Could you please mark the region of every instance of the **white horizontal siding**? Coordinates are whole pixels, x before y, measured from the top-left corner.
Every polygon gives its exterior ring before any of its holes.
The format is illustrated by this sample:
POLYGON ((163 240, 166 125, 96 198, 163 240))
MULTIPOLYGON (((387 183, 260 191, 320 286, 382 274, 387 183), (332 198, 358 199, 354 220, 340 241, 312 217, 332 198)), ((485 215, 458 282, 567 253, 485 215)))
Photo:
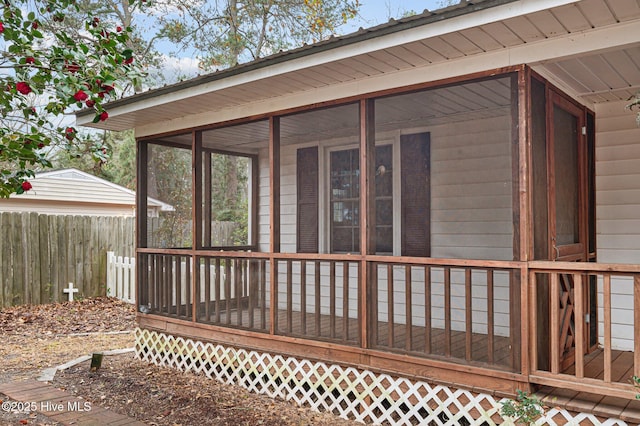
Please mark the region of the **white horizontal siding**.
POLYGON ((34 189, 21 195, 14 196, 17 198, 50 200, 63 201, 74 201, 102 203, 135 205, 135 195, 127 190, 127 192, 118 189, 113 186, 97 181, 78 180, 54 178, 50 177, 40 178, 37 177, 31 180, 34 189))
MULTIPOLYGON (((597 254, 598 261, 610 263, 625 263, 640 264, 640 131, 635 120, 635 114, 624 109, 624 104, 620 103, 596 109, 596 180, 597 254)), ((633 291, 631 280, 615 276, 612 280, 612 340, 614 349, 633 350, 633 291)), ((600 344, 604 335, 603 310, 603 295, 602 282, 598 284, 599 327, 600 344)))
POLYGON ((432 223, 432 257, 511 260, 513 255, 512 180, 511 155, 511 118, 506 110, 505 115, 495 118, 455 124, 447 124, 428 129, 431 133, 432 223))
MULTIPOLYGON (((406 130, 402 133, 414 133, 427 131, 431 133, 432 197, 432 256, 440 257, 511 260, 513 255, 513 238, 511 156, 511 118, 507 111, 502 117, 467 122, 463 125, 440 125, 433 128, 406 130)), ((281 146, 281 252, 296 252, 296 152, 302 145, 281 146)), ((259 241, 261 250, 269 250, 269 175, 268 150, 260 150, 259 241)), ((509 300, 508 277, 496 277, 494 306, 496 323, 493 331, 498 335, 509 336, 509 300)), ((486 275, 474 273, 473 305, 474 332, 487 332, 486 275)), ((452 279, 452 329, 465 330, 465 308, 464 277, 454 272, 452 279)), ((436 307, 431 314, 434 327, 444 327, 444 291, 442 272, 433 271, 432 300, 436 307)), ((413 320, 415 325, 424 325, 424 276, 417 270, 413 277, 413 320)), ((394 294, 397 305, 394 309, 394 321, 404 324, 405 275, 398 273, 395 279, 394 294)), ((379 275, 379 318, 386 321, 387 305, 386 275, 379 275)), ((321 289, 323 314, 328 309, 329 277, 323 266, 321 289)), ((294 266, 293 305, 295 310, 300 309, 300 277, 294 266)), ((349 139, 319 142, 321 158, 325 147, 356 144, 357 137, 349 139)), ((354 297, 350 302, 350 317, 357 315, 356 286, 349 293, 354 297)), ((395 132, 376 136, 379 141, 398 141, 400 134, 395 132)), ((341 277, 337 278, 337 313, 341 316, 341 277)), ((313 288, 307 290, 307 311, 312 313, 314 300, 313 288)), ((284 309, 286 302, 285 286, 279 286, 279 306, 284 309)), ((327 231, 321 229, 320 239, 328 238, 327 231)), ((283 284, 286 278, 281 269, 280 276, 283 284)), ((325 190, 321 190, 319 196, 323 198, 325 190)))

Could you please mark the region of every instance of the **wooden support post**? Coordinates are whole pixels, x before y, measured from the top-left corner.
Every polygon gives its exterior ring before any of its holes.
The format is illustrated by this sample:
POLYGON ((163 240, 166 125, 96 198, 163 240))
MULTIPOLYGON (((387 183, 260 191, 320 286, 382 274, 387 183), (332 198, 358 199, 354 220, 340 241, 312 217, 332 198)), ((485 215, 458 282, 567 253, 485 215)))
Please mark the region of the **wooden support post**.
MULTIPOLYGON (((140 248, 147 247, 148 225, 147 193, 148 179, 147 167, 148 161, 148 143, 137 140, 136 143, 137 168, 136 175, 137 176, 136 185, 136 249, 140 248)), ((136 306, 140 305, 141 288, 151 286, 158 286, 158 281, 149 282, 149 277, 146 273, 146 268, 141 268, 145 264, 140 260, 148 255, 142 254, 138 255, 136 250, 136 263, 138 266, 136 269, 136 279, 135 294, 136 306)))
POLYGON ((360 103, 360 227, 360 245, 362 257, 361 259, 359 291, 360 301, 360 323, 361 347, 368 348, 369 344, 371 325, 371 316, 368 311, 379 307, 370 306, 371 295, 370 274, 369 265, 367 261, 367 255, 374 254, 376 245, 375 238, 375 122, 374 101, 370 99, 362 99, 360 103))
MULTIPOLYGON (((531 128, 529 124, 531 119, 530 92, 530 69, 525 66, 521 66, 512 81, 512 163, 513 227, 514 231, 513 244, 513 260, 528 261, 533 250, 532 238, 533 230, 531 223, 532 197, 532 186, 529 176, 532 171, 530 150, 531 146, 531 128)), ((511 306, 511 319, 510 323, 511 335, 518 338, 512 339, 512 366, 523 374, 528 374, 529 368, 529 328, 530 320, 528 300, 528 274, 526 267, 510 273, 512 290, 510 294, 511 306)))
POLYGON ((270 181, 270 292, 271 296, 270 301, 270 334, 276 334, 278 301, 277 292, 278 269, 275 254, 280 252, 280 145, 280 118, 271 116, 269 120, 269 159, 270 181))
POLYGON ((204 196, 202 209, 203 219, 203 247, 212 247, 211 223, 212 221, 212 164, 212 152, 201 153, 203 164, 204 173, 203 180, 203 188, 204 196))
MULTIPOLYGON (((196 255, 197 250, 202 249, 203 237, 203 203, 202 205, 203 195, 202 186, 203 184, 202 131, 192 131, 192 189, 192 246, 194 250, 190 259, 191 269, 192 273, 190 274, 191 282, 191 300, 186 300, 187 309, 190 302, 191 304, 191 321, 197 322, 197 313, 200 276, 199 259, 196 255)), ((206 190, 210 193, 211 190, 209 186, 206 190)), ((210 219, 208 222, 210 227, 210 219)), ((189 315, 189 311, 185 314, 189 315)), ((186 294, 189 295, 189 290, 186 294)))

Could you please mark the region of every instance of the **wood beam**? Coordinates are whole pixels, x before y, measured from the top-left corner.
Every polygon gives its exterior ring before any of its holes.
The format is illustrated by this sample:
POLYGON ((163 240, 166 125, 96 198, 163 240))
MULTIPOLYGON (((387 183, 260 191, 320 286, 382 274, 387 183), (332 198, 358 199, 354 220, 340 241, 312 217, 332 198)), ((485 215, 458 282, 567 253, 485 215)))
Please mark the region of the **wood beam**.
POLYGON ((148 230, 148 208, 147 204, 148 194, 148 178, 147 174, 148 154, 148 143, 137 140, 136 143, 136 174, 137 178, 136 183, 136 261, 139 265, 136 269, 136 276, 135 295, 136 305, 139 305, 142 287, 148 288, 147 276, 145 273, 147 269, 146 264, 148 256, 138 256, 137 249, 143 247, 147 248, 148 230), (144 262, 139 261, 144 258, 144 262))
POLYGON ((269 118, 269 162, 270 180, 269 184, 270 188, 270 241, 269 247, 270 257, 269 261, 270 269, 270 334, 275 334, 277 329, 277 313, 278 269, 277 260, 275 254, 280 252, 280 155, 280 118, 273 116, 269 118))
POLYGON ((361 261, 359 290, 361 335, 361 344, 363 348, 367 348, 369 344, 369 332, 372 328, 369 312, 372 286, 369 282, 370 276, 370 266, 366 260, 366 255, 375 254, 376 245, 375 238, 375 120, 374 101, 369 99, 360 101, 360 206, 360 251, 363 256, 361 261))
MULTIPOLYGON (((203 177, 203 169, 202 132, 193 130, 192 135, 192 220, 192 246, 194 250, 198 250, 202 249, 203 237, 203 197, 202 193, 203 177)), ((192 321, 196 322, 197 318, 197 314, 196 310, 198 305, 197 297, 199 293, 197 290, 200 276, 200 269, 198 266, 198 259, 195 253, 191 257, 192 274, 191 275, 191 284, 192 321)), ((210 186, 207 191, 210 193, 210 186)), ((185 302, 188 307, 188 301, 185 302)))

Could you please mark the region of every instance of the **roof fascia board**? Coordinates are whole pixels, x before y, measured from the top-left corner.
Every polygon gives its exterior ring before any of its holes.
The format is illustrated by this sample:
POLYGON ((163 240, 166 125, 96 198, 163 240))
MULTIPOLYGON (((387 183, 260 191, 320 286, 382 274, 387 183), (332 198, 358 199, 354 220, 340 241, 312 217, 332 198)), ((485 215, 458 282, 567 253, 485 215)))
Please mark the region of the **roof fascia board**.
POLYGON ((220 122, 318 103, 390 89, 433 81, 505 67, 523 64, 536 65, 550 61, 598 51, 605 51, 614 47, 638 44, 637 35, 640 31, 640 19, 603 28, 553 38, 477 55, 460 58, 427 66, 369 78, 313 90, 312 95, 308 92, 301 92, 282 97, 244 104, 236 107, 207 112, 146 125, 136 128, 136 137, 142 137, 220 122), (213 113, 216 122, 212 122, 213 113))
MULTIPOLYGON (((376 30, 371 31, 369 38, 316 52, 310 48, 306 54, 286 60, 288 55, 284 55, 285 60, 270 64, 267 58, 265 65, 249 71, 235 73, 225 77, 217 78, 211 81, 196 85, 176 84, 174 90, 151 91, 113 102, 109 110, 111 116, 125 114, 145 108, 175 101, 256 81, 262 79, 328 63, 343 59, 445 34, 533 13, 551 8, 579 2, 581 0, 519 0, 429 23, 386 33, 379 31, 383 35, 376 36, 376 30)), ((94 115, 91 111, 87 112, 80 111, 76 117, 78 125, 91 125, 94 115)), ((101 127, 108 128, 106 121, 101 127)))

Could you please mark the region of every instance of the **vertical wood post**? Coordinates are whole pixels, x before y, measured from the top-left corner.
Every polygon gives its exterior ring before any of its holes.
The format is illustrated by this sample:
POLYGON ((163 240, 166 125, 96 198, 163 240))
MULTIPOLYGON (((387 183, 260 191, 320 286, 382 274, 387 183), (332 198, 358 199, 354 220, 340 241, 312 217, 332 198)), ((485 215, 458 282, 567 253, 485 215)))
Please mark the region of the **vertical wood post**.
MULTIPOLYGON (((517 82, 512 93, 512 114, 514 118, 512 124, 514 139, 512 159, 513 163, 513 190, 514 245, 513 249, 514 259, 526 262, 530 259, 533 251, 533 231, 531 219, 532 204, 532 185, 529 176, 531 170, 531 128, 529 124, 531 120, 530 93, 530 68, 522 67, 517 74, 517 82)), ((529 334, 530 309, 535 309, 529 305, 528 276, 528 271, 525 265, 522 269, 511 274, 513 280, 512 284, 513 290, 510 296, 512 301, 511 308, 520 314, 512 314, 512 333, 518 333, 520 341, 513 346, 513 367, 518 368, 521 374, 528 375, 530 367, 529 334)))
POLYGON ((574 284, 574 305, 575 327, 575 376, 580 379, 584 377, 584 364, 585 342, 586 332, 583 319, 585 318, 584 293, 583 278, 583 274, 573 274, 574 284))
MULTIPOLYGON (((634 309, 634 335, 638 337, 638 329, 640 322, 640 275, 635 274, 634 277, 633 291, 634 309)), ((635 376, 640 376, 640 339, 636 337, 634 340, 634 367, 633 371, 635 376)))
MULTIPOLYGON (((148 218, 147 205, 147 200, 148 176, 147 172, 148 156, 148 143, 136 140, 136 154, 137 161, 136 166, 137 170, 136 189, 136 249, 140 248, 147 247, 147 241, 148 231, 147 222, 148 218)), ((136 277, 135 296, 136 304, 139 305, 140 299, 140 289, 149 285, 147 281, 146 266, 147 255, 138 256, 136 250, 136 259, 138 266, 136 270, 136 277)), ((150 284, 156 286, 156 282, 150 284)))
MULTIPOLYGON (((611 306, 611 275, 605 274, 603 277, 603 301, 604 323, 604 340, 603 344, 604 358, 604 381, 607 383, 611 383, 612 379, 612 352, 611 345, 612 341, 611 330, 612 325, 611 306)), ((637 308, 637 306, 634 306, 634 313, 637 308)), ((636 334, 635 329, 633 334, 636 334)))
POLYGON ((371 329, 369 310, 375 307, 369 306, 371 298, 371 287, 369 282, 370 272, 367 260, 367 255, 375 253, 375 126, 374 103, 373 99, 362 99, 360 103, 360 223, 361 270, 359 287, 360 313, 360 324, 361 346, 365 348, 369 347, 369 333, 371 329))
POLYGON ((269 159, 270 181, 270 289, 270 334, 275 334, 276 330, 277 306, 277 278, 278 271, 275 254, 280 252, 280 145, 280 117, 269 117, 269 159))
POLYGON ((211 227, 212 217, 212 190, 211 192, 212 184, 212 162, 211 153, 207 152, 205 156, 204 152, 200 154, 202 159, 203 168, 204 196, 202 210, 202 216, 204 224, 202 243, 204 247, 212 247, 211 227))
MULTIPOLYGON (((203 227, 202 188, 203 179, 202 131, 192 131, 192 220, 192 242, 193 252, 191 258, 191 302, 192 306, 191 318, 194 323, 197 320, 198 292, 200 277, 200 269, 198 264, 199 260, 196 255, 196 251, 202 249, 203 236, 202 231, 203 227)), ((210 194, 210 186, 206 189, 210 194)), ((189 301, 185 301, 188 307, 189 301)), ((209 227, 211 221, 208 219, 209 227)), ((210 216, 210 206, 208 209, 210 216)), ((210 166, 208 173, 210 175, 210 166)))
POLYGON ((249 211, 250 215, 249 233, 250 232, 248 243, 257 250, 259 229, 258 224, 259 189, 259 171, 258 156, 250 156, 251 166, 251 203, 249 211))
POLYGON ((559 303, 560 293, 559 274, 555 272, 550 275, 550 288, 551 300, 550 305, 552 314, 550 320, 551 356, 550 354, 551 373, 555 374, 559 374, 560 370, 560 353, 561 349, 560 342, 560 334, 559 303))

